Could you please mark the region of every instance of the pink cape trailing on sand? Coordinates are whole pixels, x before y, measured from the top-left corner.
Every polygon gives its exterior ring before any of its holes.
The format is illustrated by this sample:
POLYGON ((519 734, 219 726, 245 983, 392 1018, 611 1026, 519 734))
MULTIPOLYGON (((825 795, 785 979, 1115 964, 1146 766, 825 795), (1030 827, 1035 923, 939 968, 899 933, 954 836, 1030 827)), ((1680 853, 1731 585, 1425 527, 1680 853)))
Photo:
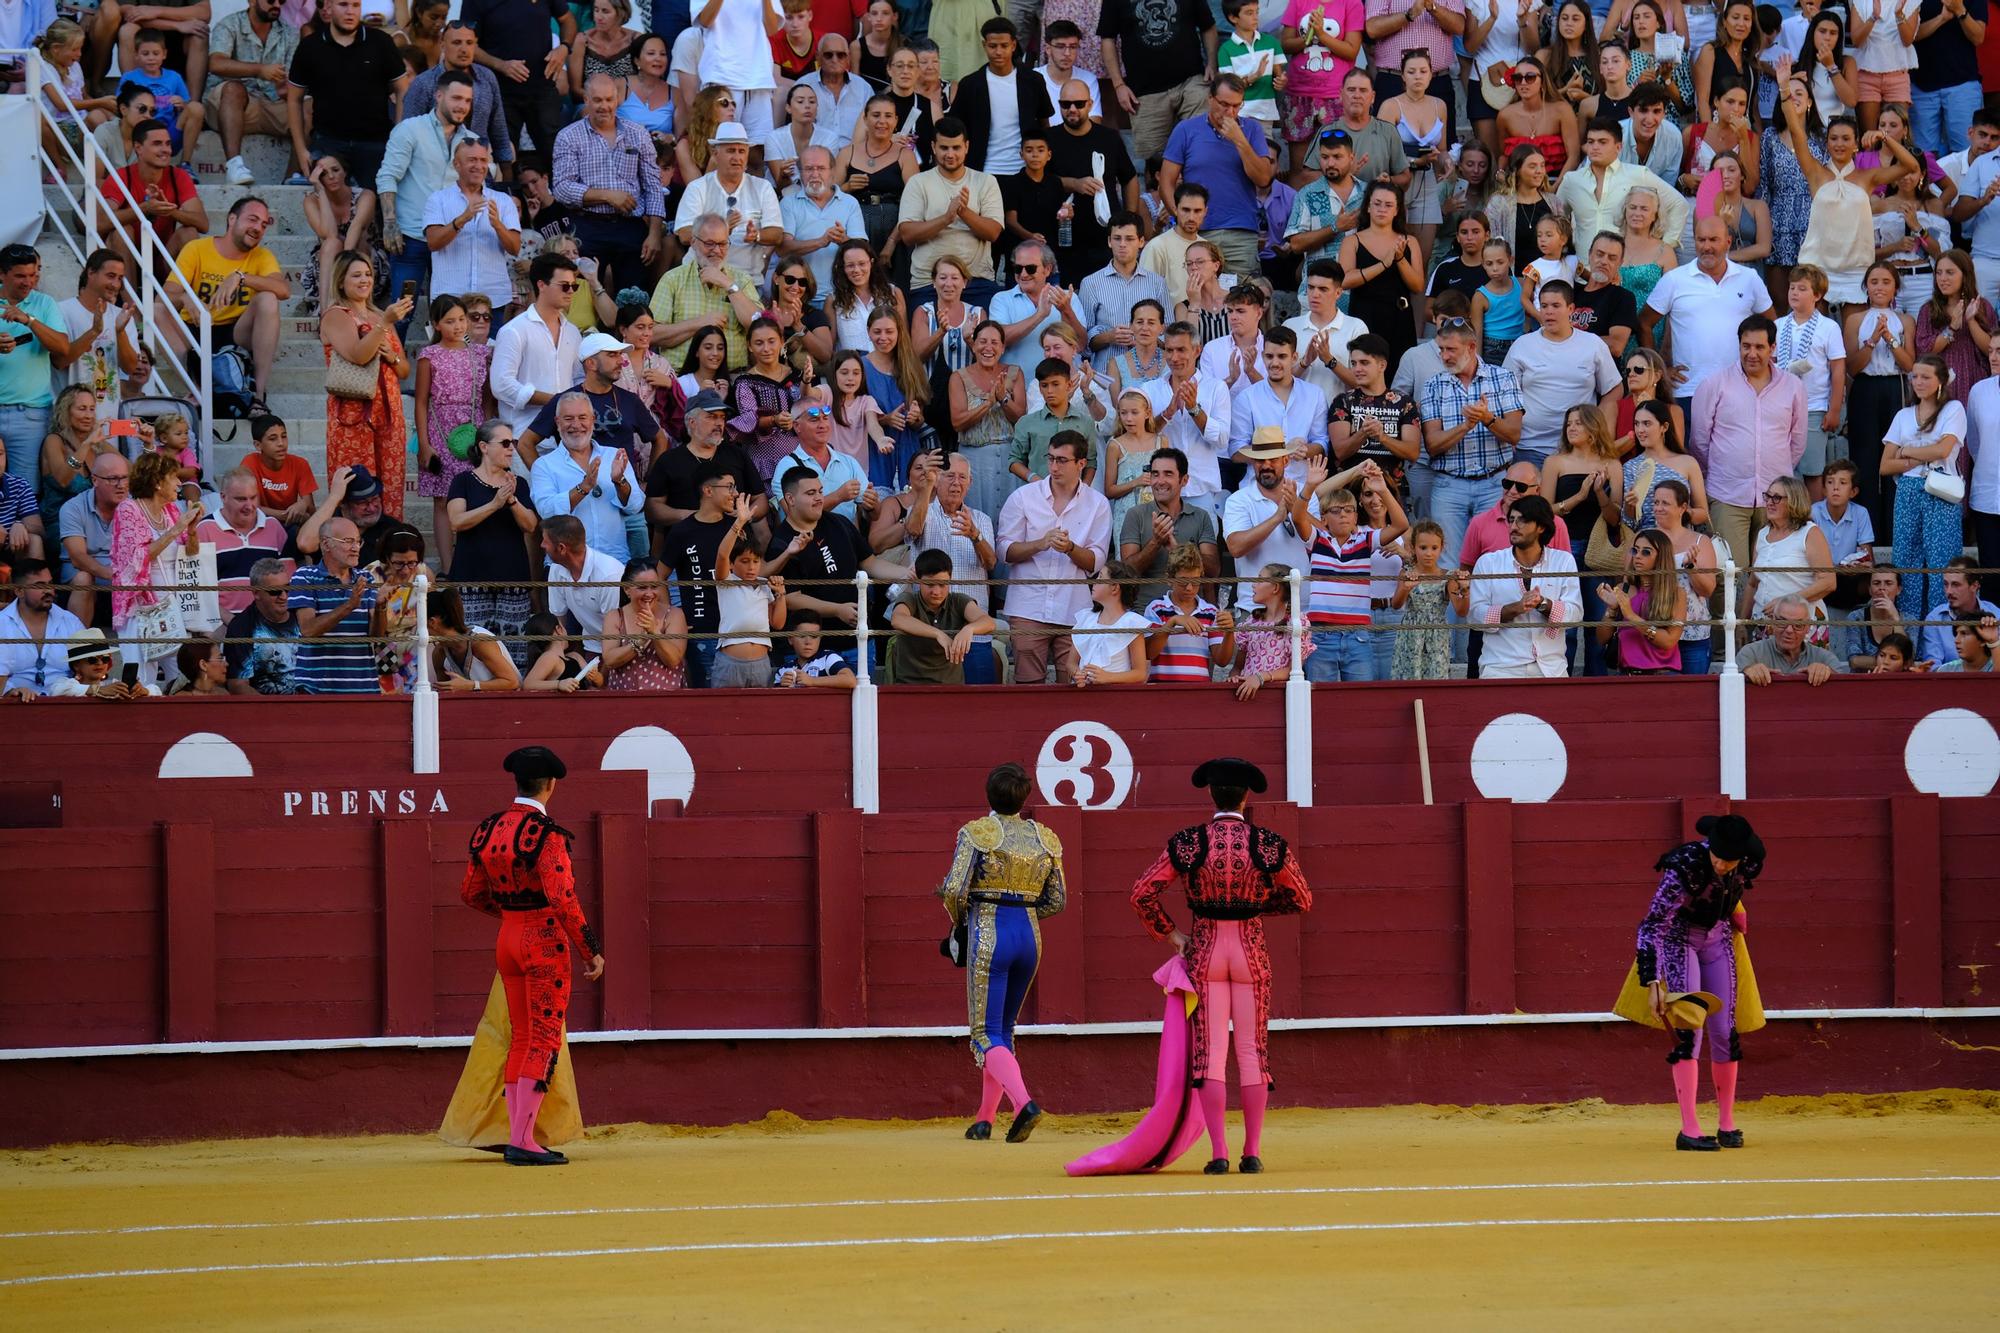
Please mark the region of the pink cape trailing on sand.
POLYGON ((1152 975, 1165 994, 1162 1031, 1153 1104, 1128 1136, 1069 1163, 1064 1170, 1072 1176, 1154 1172, 1172 1164, 1200 1139, 1204 1131, 1193 1097, 1191 1062, 1191 1015, 1197 1004, 1197 994, 1181 956, 1176 953, 1152 975))

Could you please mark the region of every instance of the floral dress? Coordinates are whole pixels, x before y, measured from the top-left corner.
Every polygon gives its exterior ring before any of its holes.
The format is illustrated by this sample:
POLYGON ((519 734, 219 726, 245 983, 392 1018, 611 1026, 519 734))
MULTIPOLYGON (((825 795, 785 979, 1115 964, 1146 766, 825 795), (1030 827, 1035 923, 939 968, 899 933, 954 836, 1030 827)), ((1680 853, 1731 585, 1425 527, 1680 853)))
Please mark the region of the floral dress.
POLYGON ((186 631, 176 597, 161 589, 172 589, 177 581, 176 545, 167 547, 149 565, 146 559, 147 548, 181 522, 180 505, 170 501, 162 505, 157 525, 138 500, 127 498, 115 510, 112 528, 111 566, 120 586, 112 593, 113 627, 127 641, 126 651, 142 661, 173 657, 186 631))
MULTIPOLYGON (((384 513, 402 519, 408 435, 400 384, 392 369, 388 353, 402 356, 402 346, 393 326, 389 329, 378 363, 377 395, 368 402, 327 393, 326 459, 329 475, 342 467, 367 466, 382 484, 384 513)), ((374 330, 372 323, 357 323, 357 335, 364 339, 374 330)), ((322 344, 328 365, 335 354, 330 344, 322 344)))
MULTIPOLYGON (((1787 267, 1795 264, 1809 224, 1813 193, 1788 139, 1776 130, 1768 127, 1761 134, 1759 195, 1766 203, 1772 218, 1772 252, 1766 264, 1787 267)), ((1823 138, 1808 138, 1808 150, 1822 163, 1829 161, 1823 138)))
POLYGON ((443 470, 434 473, 421 469, 417 479, 418 494, 429 499, 447 498, 452 479, 473 468, 474 463, 459 459, 446 445, 452 431, 461 425, 481 423, 481 397, 487 381, 493 349, 492 344, 472 344, 453 350, 434 343, 421 350, 418 360, 430 364, 431 376, 427 424, 428 438, 443 470))
POLYGON ((1405 630, 1395 635, 1392 673, 1395 680, 1423 680, 1444 679, 1450 676, 1450 631, 1443 627, 1447 617, 1447 588, 1442 578, 1435 580, 1420 580, 1412 586, 1403 608, 1405 630), (1415 625, 1436 626, 1432 628, 1407 628, 1415 625))
MULTIPOLYGON (((1292 634, 1283 624, 1265 625, 1261 622, 1251 622, 1238 633, 1242 654, 1242 664, 1234 679, 1255 675, 1269 676, 1273 671, 1290 671, 1292 634)), ((1312 655, 1318 646, 1310 634, 1303 636, 1301 661, 1312 655)))

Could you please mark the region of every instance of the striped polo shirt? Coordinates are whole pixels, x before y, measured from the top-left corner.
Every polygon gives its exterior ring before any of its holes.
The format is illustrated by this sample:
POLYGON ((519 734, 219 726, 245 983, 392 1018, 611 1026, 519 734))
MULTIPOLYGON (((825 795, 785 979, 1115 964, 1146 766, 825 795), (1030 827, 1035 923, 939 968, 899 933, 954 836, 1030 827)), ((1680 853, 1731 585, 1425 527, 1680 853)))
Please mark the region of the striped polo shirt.
POLYGON ((1368 625, 1370 621, 1370 584, 1372 559, 1378 542, 1378 529, 1364 527, 1356 529, 1347 539, 1338 542, 1322 528, 1316 528, 1308 547, 1311 584, 1306 619, 1313 625, 1368 625))
MULTIPOLYGON (((1209 627, 1209 632, 1203 637, 1179 631, 1169 634, 1165 647, 1152 663, 1148 679, 1152 681, 1190 681, 1205 683, 1212 681, 1210 651, 1225 640, 1226 632, 1213 628, 1218 608, 1204 599, 1197 598, 1192 615, 1197 622, 1209 627)), ((1184 614, 1168 597, 1163 596, 1148 604, 1146 618, 1154 625, 1163 624, 1177 615, 1184 614)))
MULTIPOLYGON (((299 639, 294 675, 300 692, 312 694, 380 694, 381 680, 373 650, 367 638, 377 591, 371 586, 334 627, 318 637, 299 639)), ((288 603, 293 611, 322 615, 344 606, 351 585, 338 582, 321 563, 298 568, 291 581, 288 603)))

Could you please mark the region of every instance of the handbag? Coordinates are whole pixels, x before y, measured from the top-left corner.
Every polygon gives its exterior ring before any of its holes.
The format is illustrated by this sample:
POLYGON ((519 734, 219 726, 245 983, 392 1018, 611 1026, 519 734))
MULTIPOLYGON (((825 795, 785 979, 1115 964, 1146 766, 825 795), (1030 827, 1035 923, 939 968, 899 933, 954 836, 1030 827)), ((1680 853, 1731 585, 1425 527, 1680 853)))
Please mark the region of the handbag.
POLYGON ((364 365, 357 365, 337 353, 329 359, 326 371, 325 384, 328 393, 341 399, 357 401, 372 401, 379 392, 381 363, 379 354, 364 365))
POLYGON ((1490 65, 1480 79, 1480 91, 1488 107, 1497 111, 1513 103, 1518 97, 1512 85, 1512 69, 1503 60, 1490 65))
MULTIPOLYGON (((1622 574, 1627 566, 1631 544, 1637 530, 1637 524, 1620 521, 1623 541, 1613 542, 1601 513, 1591 531, 1585 555, 1585 563, 1592 572, 1604 574, 1622 574)), ((1648 494, 1658 469, 1658 464, 1648 459, 1638 475, 1639 488, 1635 493, 1642 496, 1648 494)))
POLYGON ((1956 469, 1940 465, 1926 469, 1922 485, 1925 492, 1932 497, 1954 505, 1962 505, 1966 496, 1966 482, 1956 469))

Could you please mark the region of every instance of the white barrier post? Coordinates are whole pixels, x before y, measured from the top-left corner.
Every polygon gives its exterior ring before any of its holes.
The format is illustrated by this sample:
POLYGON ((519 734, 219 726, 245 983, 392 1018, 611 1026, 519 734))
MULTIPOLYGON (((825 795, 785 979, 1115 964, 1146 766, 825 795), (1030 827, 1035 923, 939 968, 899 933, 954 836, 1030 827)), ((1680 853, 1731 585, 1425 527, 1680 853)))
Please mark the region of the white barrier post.
POLYGON ((413 772, 417 774, 434 774, 440 771, 440 730, 438 697, 431 678, 430 641, 428 626, 428 604, 429 580, 421 571, 415 579, 416 625, 416 674, 412 692, 412 711, 413 772))
POLYGON ((1736 663, 1736 633, 1738 626, 1736 591, 1736 566, 1733 553, 1723 557, 1722 574, 1724 613, 1720 628, 1723 638, 1724 662, 1718 677, 1718 714, 1719 788, 1722 794, 1733 800, 1747 799, 1747 727, 1746 682, 1736 663))
POLYGON ((1290 572, 1290 619, 1291 663, 1285 689, 1287 800, 1303 809, 1313 805, 1312 736, 1312 686, 1303 673, 1303 638, 1305 631, 1301 601, 1303 586, 1301 572, 1295 569, 1290 572))
POLYGON ((868 620, 869 579, 865 571, 855 575, 856 601, 857 684, 852 693, 851 727, 852 731, 852 804, 857 811, 870 814, 879 813, 879 742, 877 693, 870 669, 870 630, 868 620))

